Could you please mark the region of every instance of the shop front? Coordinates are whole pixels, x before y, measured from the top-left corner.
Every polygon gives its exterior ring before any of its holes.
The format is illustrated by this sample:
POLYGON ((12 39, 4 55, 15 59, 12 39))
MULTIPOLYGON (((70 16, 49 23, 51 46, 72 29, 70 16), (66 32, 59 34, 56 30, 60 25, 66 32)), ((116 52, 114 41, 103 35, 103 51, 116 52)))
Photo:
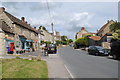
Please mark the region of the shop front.
POLYGON ((32 40, 26 40, 25 46, 25 50, 28 52, 34 51, 34 49, 33 45, 34 41, 32 40))
POLYGON ((14 40, 12 40, 5 38, 7 51, 8 54, 13 54, 14 52, 14 40))

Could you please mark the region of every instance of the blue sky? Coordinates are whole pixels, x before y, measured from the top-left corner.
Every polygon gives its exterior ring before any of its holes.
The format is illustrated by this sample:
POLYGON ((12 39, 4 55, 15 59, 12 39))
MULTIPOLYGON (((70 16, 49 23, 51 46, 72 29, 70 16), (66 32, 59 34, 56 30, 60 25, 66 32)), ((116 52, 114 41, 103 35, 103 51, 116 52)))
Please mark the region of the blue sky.
MULTIPOLYGON (((107 21, 107 20, 111 20, 111 19, 116 21, 118 18, 118 3, 116 2, 49 2, 50 9, 52 17, 52 20, 54 24, 54 30, 58 31, 62 34, 60 35, 66 35, 70 38, 74 39, 75 35, 76 32, 80 31, 81 27, 85 27, 88 31, 93 32, 95 32, 103 26, 107 21)), ((7 9, 5 10, 17 17, 20 18, 23 16, 26 18, 27 22, 31 24, 32 27, 36 26, 37 28, 41 25, 45 26, 48 30, 49 31, 51 32, 51 23, 50 19, 48 15, 48 11, 46 6, 46 2, 3 2, 2 5, 3 6, 7 9)))

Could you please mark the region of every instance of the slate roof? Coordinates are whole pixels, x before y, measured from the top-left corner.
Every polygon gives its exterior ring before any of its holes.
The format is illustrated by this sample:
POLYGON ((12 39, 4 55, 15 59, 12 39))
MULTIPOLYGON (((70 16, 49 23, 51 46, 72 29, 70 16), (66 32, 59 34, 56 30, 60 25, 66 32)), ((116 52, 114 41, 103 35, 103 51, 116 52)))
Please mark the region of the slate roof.
POLYGON ((111 20, 109 21, 104 25, 103 25, 97 33, 101 32, 110 22, 114 22, 115 21, 111 20))
POLYGON ((17 18, 9 13, 5 11, 4 12, 10 19, 12 21, 16 24, 18 24, 25 28, 26 28, 36 33, 38 33, 38 31, 33 29, 30 25, 17 18))
POLYGON ((4 32, 8 32, 9 33, 14 34, 13 30, 9 27, 11 26, 8 26, 6 22, 2 20, 0 20, 0 27, 4 32))

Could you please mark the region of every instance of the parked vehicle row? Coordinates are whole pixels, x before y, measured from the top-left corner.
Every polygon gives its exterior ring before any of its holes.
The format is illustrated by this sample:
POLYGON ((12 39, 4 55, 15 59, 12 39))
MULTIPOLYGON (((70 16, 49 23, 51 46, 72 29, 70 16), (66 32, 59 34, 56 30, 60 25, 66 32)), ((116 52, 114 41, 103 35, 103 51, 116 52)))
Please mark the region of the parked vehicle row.
POLYGON ((115 59, 120 59, 120 42, 112 42, 111 47, 111 49, 110 50, 102 47, 100 46, 89 46, 88 51, 88 53, 94 55, 99 56, 100 55, 111 56, 115 59))
POLYGON ((89 46, 88 51, 89 54, 92 54, 98 56, 100 55, 104 55, 108 56, 110 52, 110 50, 102 47, 100 46, 89 46))

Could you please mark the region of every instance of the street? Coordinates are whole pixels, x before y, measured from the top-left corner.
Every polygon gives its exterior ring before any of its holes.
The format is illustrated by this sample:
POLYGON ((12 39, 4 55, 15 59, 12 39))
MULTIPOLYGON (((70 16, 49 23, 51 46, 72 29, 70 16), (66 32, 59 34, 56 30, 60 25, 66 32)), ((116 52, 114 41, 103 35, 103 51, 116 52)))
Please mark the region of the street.
POLYGON ((60 48, 58 51, 59 56, 61 57, 65 65, 68 69, 70 73, 73 77, 74 78, 117 78, 118 76, 118 62, 117 60, 109 59, 108 58, 104 56, 100 56, 88 55, 86 51, 75 50, 71 47, 67 46, 68 47, 60 48))

